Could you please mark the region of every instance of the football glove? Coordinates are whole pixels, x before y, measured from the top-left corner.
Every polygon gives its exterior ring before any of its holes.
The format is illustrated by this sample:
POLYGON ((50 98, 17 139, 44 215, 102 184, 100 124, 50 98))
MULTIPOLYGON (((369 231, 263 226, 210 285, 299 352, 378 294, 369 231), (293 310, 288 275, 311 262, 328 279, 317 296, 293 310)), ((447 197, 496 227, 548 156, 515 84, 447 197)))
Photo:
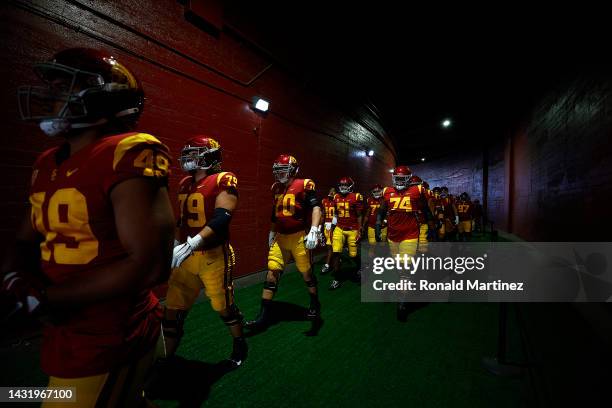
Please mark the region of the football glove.
POLYGON ((457 216, 459 215, 455 216, 455 225, 458 225, 459 223, 459 216, 457 216))
POLYGON ((330 222, 326 222, 325 225, 325 229, 329 231, 332 229, 332 223, 330 222))
POLYGON ((186 242, 175 247, 173 251, 173 257, 171 265, 172 269, 173 268, 179 267, 193 252, 196 249, 200 246, 203 240, 201 236, 198 234, 193 237, 188 237, 186 242))
POLYGON ((310 250, 315 249, 318 243, 318 238, 319 230, 318 226, 311 226, 311 228, 307 236, 306 235, 305 245, 306 249, 310 250))
POLYGON ((3 311, 4 318, 8 318, 19 312, 24 312, 28 315, 32 315, 41 311, 46 300, 43 288, 35 285, 21 273, 16 271, 5 274, 0 291, 1 295, 6 301, 7 310, 3 311))

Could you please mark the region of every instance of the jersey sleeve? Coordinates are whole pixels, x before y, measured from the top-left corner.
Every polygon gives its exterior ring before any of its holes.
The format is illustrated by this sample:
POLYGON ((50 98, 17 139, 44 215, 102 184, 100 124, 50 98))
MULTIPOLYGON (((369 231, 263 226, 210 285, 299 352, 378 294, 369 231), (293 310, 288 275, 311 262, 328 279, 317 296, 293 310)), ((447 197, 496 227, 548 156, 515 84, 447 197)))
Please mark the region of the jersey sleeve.
POLYGON ((218 174, 216 182, 217 186, 220 191, 227 191, 237 195, 238 191, 238 181, 237 177, 234 173, 230 172, 222 172, 218 174))
POLYGON ((112 187, 121 182, 131 178, 140 177, 148 178, 156 181, 163 185, 167 185, 168 179, 170 159, 169 149, 157 139, 153 136, 140 133, 123 138, 119 143, 114 146, 112 154, 112 170, 106 176, 103 181, 104 191, 108 192, 112 187))

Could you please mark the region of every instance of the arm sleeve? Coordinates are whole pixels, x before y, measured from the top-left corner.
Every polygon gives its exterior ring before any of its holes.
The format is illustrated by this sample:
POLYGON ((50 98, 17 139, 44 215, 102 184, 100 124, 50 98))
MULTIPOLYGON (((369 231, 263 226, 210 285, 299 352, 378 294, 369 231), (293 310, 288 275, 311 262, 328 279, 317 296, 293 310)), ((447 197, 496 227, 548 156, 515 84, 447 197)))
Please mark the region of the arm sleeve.
POLYGON ((156 142, 150 140, 144 141, 135 140, 133 144, 129 144, 129 137, 115 147, 113 154, 112 170, 105 175, 102 180, 104 191, 108 193, 115 185, 130 178, 139 177, 151 178, 163 186, 167 186, 169 172, 170 156, 168 148, 155 139, 156 142), (128 143, 124 143, 127 139, 128 143))

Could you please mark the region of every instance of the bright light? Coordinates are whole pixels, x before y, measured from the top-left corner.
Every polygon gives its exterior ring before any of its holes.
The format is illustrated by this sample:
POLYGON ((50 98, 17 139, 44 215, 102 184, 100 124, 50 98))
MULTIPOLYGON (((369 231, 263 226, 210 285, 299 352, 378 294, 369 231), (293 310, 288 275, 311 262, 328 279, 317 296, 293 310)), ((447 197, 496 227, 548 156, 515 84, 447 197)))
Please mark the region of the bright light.
POLYGON ((426 160, 425 156, 424 158, 423 156, 421 159, 421 162, 425 162, 426 160))
POLYGON ((372 157, 374 155, 374 151, 373 150, 369 150, 367 153, 368 158, 369 157, 372 157))
POLYGON ((267 112, 269 108, 269 102, 261 98, 257 97, 256 97, 254 98, 253 99, 253 108, 261 112, 267 112))
POLYGON ((394 169, 389 169, 388 171, 389 173, 393 173, 394 171, 394 169))
POLYGON ((452 125, 452 121, 449 119, 444 119, 441 124, 443 128, 448 128, 452 125))

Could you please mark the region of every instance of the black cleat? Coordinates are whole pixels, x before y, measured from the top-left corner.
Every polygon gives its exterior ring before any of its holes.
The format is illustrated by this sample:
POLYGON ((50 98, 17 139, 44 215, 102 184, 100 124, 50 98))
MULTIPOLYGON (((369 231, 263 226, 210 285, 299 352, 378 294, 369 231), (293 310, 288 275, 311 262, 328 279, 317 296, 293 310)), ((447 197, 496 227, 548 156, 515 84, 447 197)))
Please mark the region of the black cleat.
POLYGON ((330 266, 326 264, 325 263, 321 269, 320 274, 325 274, 329 272, 330 270, 330 266))
POLYGON ((233 368, 237 368, 241 366, 247 358, 248 352, 248 345, 244 337, 238 337, 233 339, 233 349, 231 354, 228 360, 233 367, 233 368))

